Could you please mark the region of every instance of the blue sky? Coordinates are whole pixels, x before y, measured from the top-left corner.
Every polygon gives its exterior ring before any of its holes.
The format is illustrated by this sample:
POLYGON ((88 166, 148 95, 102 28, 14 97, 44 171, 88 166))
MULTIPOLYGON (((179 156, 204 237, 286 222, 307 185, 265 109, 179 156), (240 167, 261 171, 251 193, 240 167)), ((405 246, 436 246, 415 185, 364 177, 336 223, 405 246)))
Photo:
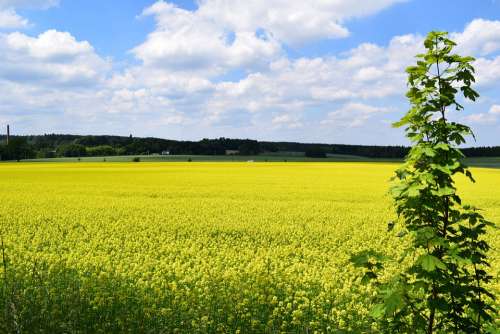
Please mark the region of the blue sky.
POLYGON ((406 144, 402 130, 391 129, 390 124, 406 111, 404 68, 412 63, 414 54, 420 51, 423 36, 432 29, 447 30, 460 44, 459 52, 474 55, 477 59, 479 102, 454 118, 472 125, 478 135, 477 145, 500 145, 500 0, 465 1, 393 0, 376 0, 356 3, 348 0, 326 1, 261 0, 249 1, 209 0, 195 1, 0 0, 0 88, 4 93, 0 100, 0 125, 9 122, 18 133, 61 133, 138 135, 180 139, 197 139, 218 136, 314 142, 372 144, 406 144))

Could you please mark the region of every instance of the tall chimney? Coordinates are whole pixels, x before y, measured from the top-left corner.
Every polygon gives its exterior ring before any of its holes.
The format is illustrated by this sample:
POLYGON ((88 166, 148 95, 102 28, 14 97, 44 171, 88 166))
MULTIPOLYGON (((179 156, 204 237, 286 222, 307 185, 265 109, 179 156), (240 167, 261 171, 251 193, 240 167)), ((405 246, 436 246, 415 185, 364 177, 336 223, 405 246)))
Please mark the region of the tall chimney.
POLYGON ((7 145, 9 144, 10 134, 10 127, 11 126, 7 125, 7 136, 6 141, 7 145))

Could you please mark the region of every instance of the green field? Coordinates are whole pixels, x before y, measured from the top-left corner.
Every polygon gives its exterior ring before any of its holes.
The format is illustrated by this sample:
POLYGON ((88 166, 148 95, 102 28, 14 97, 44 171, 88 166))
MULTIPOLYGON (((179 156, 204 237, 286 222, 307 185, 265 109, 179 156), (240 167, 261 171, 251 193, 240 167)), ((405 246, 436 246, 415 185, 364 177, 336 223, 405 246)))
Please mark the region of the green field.
MULTIPOLYGON (((368 248, 380 250, 396 260, 409 240, 386 232, 388 220, 396 219, 387 192, 389 179, 398 164, 365 162, 301 163, 289 162, 252 163, 248 162, 94 163, 0 163, 0 224, 6 259, 0 282, 4 302, 0 303, 0 332, 90 333, 312 333, 377 332, 368 314, 375 289, 360 284, 359 273, 349 263, 350 254, 368 248)), ((473 168, 477 183, 473 185, 461 178, 456 181, 464 201, 482 207, 484 216, 494 222, 500 221, 500 169, 473 168)), ((499 296, 500 234, 495 230, 489 234, 494 277, 493 292, 499 296)), ((401 270, 405 263, 388 265, 386 277, 401 270)))
POLYGON ((284 152, 286 153, 266 154, 248 156, 234 155, 148 155, 93 157, 85 157, 77 158, 73 157, 23 160, 25 162, 130 162, 137 157, 144 162, 186 162, 190 160, 194 162, 210 162, 214 161, 229 162, 233 161, 238 162, 256 161, 261 162, 315 162, 336 162, 340 161, 344 162, 353 161, 373 161, 373 159, 359 156, 351 155, 330 154, 327 158, 311 158, 305 157, 303 152, 284 152))
MULTIPOLYGON (((303 152, 282 152, 284 153, 265 154, 250 156, 241 156, 237 155, 233 156, 207 155, 152 155, 120 156, 92 157, 73 158, 75 157, 62 158, 38 159, 24 160, 22 162, 130 162, 137 157, 143 162, 186 162, 190 160, 193 162, 213 162, 217 161, 224 162, 233 162, 231 161, 242 162, 252 161, 259 162, 401 162, 403 159, 391 159, 371 158, 353 155, 330 154, 325 158, 311 158, 305 157, 303 152)), ((465 159, 466 164, 475 167, 500 168, 500 157, 478 157, 476 158, 469 158, 465 159)))

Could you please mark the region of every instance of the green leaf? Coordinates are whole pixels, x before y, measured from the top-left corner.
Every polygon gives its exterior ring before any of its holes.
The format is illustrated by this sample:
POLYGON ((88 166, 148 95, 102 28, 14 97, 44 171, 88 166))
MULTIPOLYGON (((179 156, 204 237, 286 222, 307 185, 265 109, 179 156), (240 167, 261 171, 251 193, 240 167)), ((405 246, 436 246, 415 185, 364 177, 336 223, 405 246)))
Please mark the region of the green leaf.
POLYGON ((472 174, 468 169, 467 171, 466 169, 465 174, 472 182, 475 182, 475 180, 472 175, 472 174))
POLYGON ((425 155, 429 157, 433 157, 437 155, 436 154, 434 150, 432 148, 428 147, 424 147, 422 150, 422 151, 425 155))
POLYGON ((440 143, 434 146, 435 149, 440 149, 445 151, 449 151, 449 149, 450 149, 448 144, 442 143, 440 143))
POLYGON ((384 304, 376 304, 372 309, 370 313, 371 316, 376 319, 379 319, 383 317, 385 313, 385 308, 384 304))
POLYGON ((450 175, 452 175, 452 172, 448 167, 439 165, 437 164, 432 164, 430 165, 433 169, 438 170, 443 173, 450 175))
POLYGON ((397 128, 398 128, 404 125, 408 124, 408 120, 405 118, 400 119, 402 120, 392 123, 392 127, 397 128))
POLYGON ((414 187, 410 187, 407 192, 407 196, 410 197, 418 197, 420 194, 420 192, 418 188, 414 187))
POLYGON ((357 267, 363 267, 368 263, 369 259, 368 255, 366 251, 352 255, 350 258, 350 262, 354 264, 357 267))
POLYGON ((450 187, 444 186, 446 187, 442 187, 437 190, 436 195, 441 196, 449 196, 455 194, 455 189, 450 187))
POLYGON ((404 305, 402 296, 399 292, 395 291, 397 292, 392 292, 385 300, 385 307, 386 313, 393 313, 404 305))
POLYGON ((428 254, 423 254, 425 255, 421 255, 417 261, 418 265, 419 263, 423 269, 429 272, 433 271, 437 268, 444 270, 446 269, 446 267, 444 263, 436 257, 432 255, 428 254))

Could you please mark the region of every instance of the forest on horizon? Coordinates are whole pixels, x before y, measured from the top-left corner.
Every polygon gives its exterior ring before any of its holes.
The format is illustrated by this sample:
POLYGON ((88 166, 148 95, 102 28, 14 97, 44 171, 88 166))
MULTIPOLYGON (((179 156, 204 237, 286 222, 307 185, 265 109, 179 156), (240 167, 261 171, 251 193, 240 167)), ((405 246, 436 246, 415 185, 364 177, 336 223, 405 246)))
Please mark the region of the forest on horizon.
MULTIPOLYGON (((188 141, 174 140, 150 137, 144 138, 129 136, 91 135, 49 134, 42 135, 11 136, 7 146, 6 141, 6 135, 0 136, 0 160, 13 160, 43 158, 68 157, 103 156, 159 154, 180 155, 226 155, 228 150, 240 155, 256 155, 266 153, 289 152, 303 152, 305 156, 320 158, 325 157, 329 154, 353 155, 374 158, 403 158, 409 152, 409 147, 402 146, 357 145, 312 143, 259 141, 250 139, 234 139, 228 138, 204 139, 197 141, 188 141)), ((462 152, 468 157, 495 157, 500 156, 500 145, 491 147, 473 147, 463 148, 462 152)))

